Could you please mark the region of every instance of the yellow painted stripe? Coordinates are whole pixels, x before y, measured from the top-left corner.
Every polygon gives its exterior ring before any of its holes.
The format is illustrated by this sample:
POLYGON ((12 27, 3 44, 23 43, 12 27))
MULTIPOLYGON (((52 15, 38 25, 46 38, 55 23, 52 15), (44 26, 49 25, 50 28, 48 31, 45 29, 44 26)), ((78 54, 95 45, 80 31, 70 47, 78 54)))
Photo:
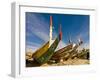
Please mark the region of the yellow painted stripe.
POLYGON ((36 59, 40 57, 42 55, 48 50, 49 46, 49 42, 47 42, 47 43, 43 45, 43 46, 33 53, 35 55, 33 57, 36 59))

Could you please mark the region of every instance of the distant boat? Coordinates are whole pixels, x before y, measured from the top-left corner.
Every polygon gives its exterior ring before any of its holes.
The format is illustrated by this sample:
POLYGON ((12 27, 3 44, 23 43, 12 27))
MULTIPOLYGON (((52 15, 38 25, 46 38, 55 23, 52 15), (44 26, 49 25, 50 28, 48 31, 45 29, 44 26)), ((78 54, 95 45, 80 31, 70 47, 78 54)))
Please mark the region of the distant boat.
POLYGON ((60 59, 60 58, 65 56, 67 54, 64 52, 71 50, 73 46, 74 45, 70 44, 65 47, 60 49, 55 52, 51 59, 56 60, 56 59, 60 59))
POLYGON ((69 44, 63 48, 60 49, 55 52, 51 59, 51 60, 60 61, 60 59, 63 59, 72 57, 73 54, 76 55, 78 54, 74 54, 79 46, 83 43, 83 41, 79 39, 79 40, 78 44, 75 44, 71 42, 69 42, 69 44))

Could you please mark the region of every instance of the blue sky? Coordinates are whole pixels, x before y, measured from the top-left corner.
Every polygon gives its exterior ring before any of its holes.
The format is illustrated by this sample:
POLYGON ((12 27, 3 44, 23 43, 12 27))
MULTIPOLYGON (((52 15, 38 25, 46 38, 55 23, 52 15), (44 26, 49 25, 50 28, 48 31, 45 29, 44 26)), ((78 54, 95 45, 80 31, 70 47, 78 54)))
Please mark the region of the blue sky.
POLYGON ((34 51, 40 47, 49 40, 49 34, 50 20, 50 16, 52 16, 53 20, 53 38, 54 40, 57 36, 59 32, 59 26, 61 23, 62 29, 62 40, 59 45, 63 47, 67 45, 68 44, 69 36, 70 35, 72 41, 76 43, 77 43, 78 38, 81 38, 83 41, 84 42, 83 47, 88 47, 89 45, 89 15, 83 15, 67 14, 56 14, 40 13, 26 12, 26 49, 32 49, 34 51))

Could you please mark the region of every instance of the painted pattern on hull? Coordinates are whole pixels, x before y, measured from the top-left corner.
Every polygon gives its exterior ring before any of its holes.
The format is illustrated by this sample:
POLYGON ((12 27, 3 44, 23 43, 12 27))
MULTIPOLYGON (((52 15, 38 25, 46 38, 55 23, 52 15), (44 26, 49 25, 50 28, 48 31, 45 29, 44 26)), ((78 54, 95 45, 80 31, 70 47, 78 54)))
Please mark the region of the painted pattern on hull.
POLYGON ((53 56, 54 52, 57 47, 59 43, 60 39, 58 36, 54 42, 50 47, 42 56, 35 60, 37 61, 37 62, 41 64, 45 63, 53 56))
POLYGON ((35 52, 34 52, 32 57, 35 59, 39 58, 41 55, 42 55, 48 50, 49 46, 49 40, 48 42, 35 52))

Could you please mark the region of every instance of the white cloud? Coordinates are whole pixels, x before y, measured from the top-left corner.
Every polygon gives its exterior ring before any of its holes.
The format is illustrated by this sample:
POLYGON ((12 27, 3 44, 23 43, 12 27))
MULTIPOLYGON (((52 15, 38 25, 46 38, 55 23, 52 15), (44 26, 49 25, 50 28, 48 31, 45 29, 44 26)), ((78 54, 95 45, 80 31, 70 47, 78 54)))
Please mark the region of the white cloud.
POLYGON ((30 42, 28 41, 27 40, 26 45, 36 46, 39 47, 41 45, 39 44, 34 42, 30 42))
POLYGON ((31 16, 31 12, 29 16, 28 14, 27 22, 28 26, 26 27, 28 28, 30 32, 25 33, 28 35, 26 36, 29 36, 32 35, 30 36, 35 35, 46 42, 49 40, 49 26, 46 20, 39 15, 37 16, 33 14, 31 16))
POLYGON ((36 46, 27 45, 26 48, 26 52, 31 52, 29 51, 34 52, 38 49, 40 48, 36 46))
POLYGON ((27 52, 31 50, 33 52, 37 50, 37 49, 41 47, 41 45, 37 43, 27 41, 26 44, 26 52, 27 52))
POLYGON ((49 40, 49 35, 41 29, 42 30, 32 29, 32 33, 38 37, 46 42, 49 40))

